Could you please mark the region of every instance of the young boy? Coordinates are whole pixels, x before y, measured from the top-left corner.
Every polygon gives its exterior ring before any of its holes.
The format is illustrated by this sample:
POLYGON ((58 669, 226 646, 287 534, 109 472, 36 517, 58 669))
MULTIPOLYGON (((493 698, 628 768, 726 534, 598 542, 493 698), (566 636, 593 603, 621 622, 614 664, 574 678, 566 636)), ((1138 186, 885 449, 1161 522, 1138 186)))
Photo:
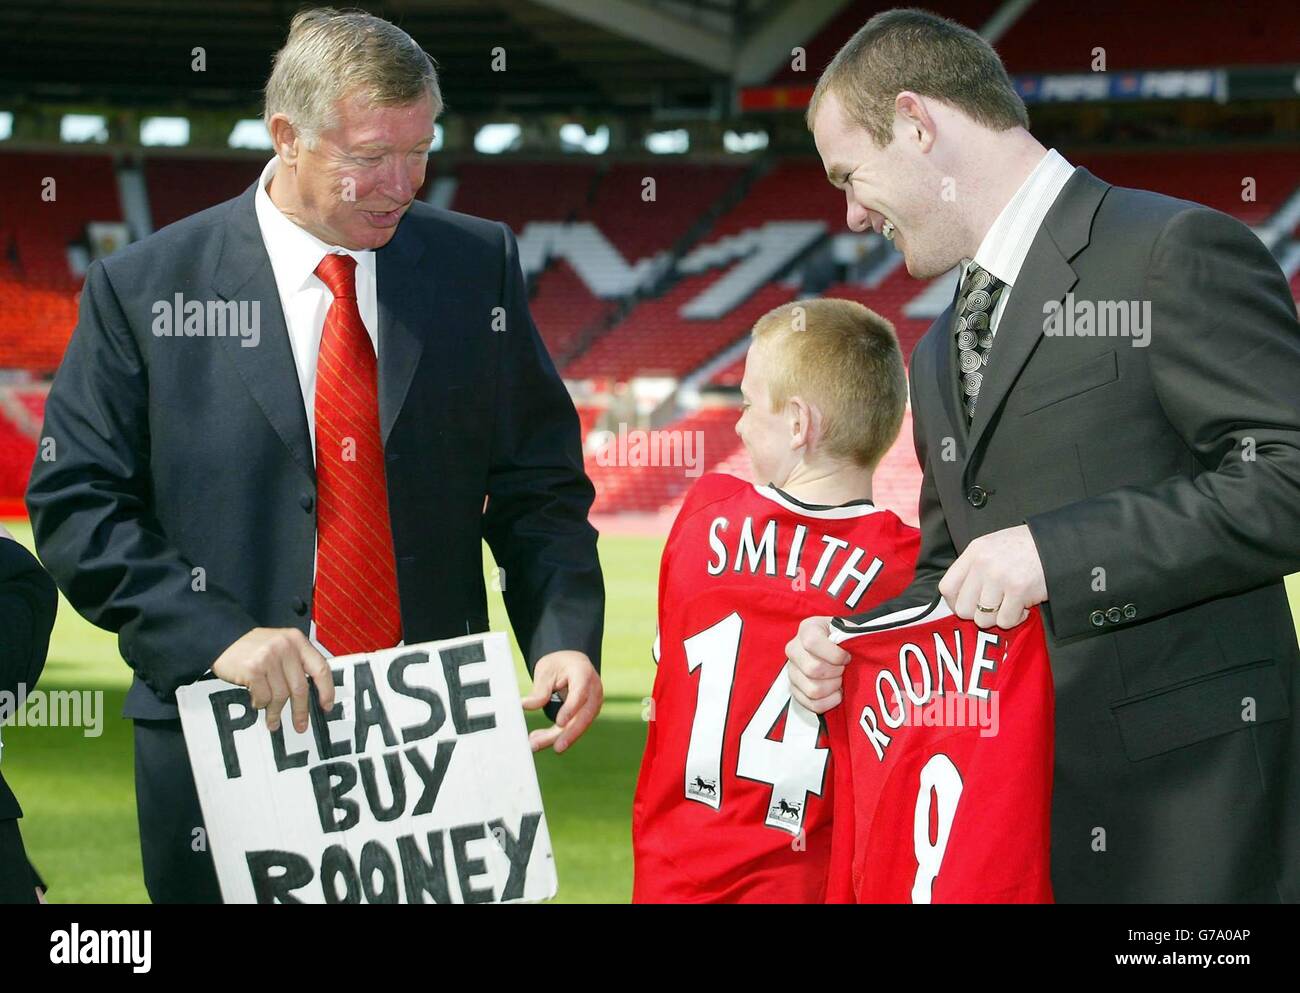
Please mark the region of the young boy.
POLYGON ((744 407, 736 429, 753 464, 755 485, 724 474, 705 474, 690 491, 671 530, 661 561, 655 658, 657 665, 647 742, 633 808, 634 902, 817 902, 824 898, 830 856, 831 777, 825 731, 817 717, 791 700, 784 649, 805 616, 856 614, 899 594, 912 579, 920 532, 871 503, 872 472, 895 440, 905 411, 906 385, 902 356, 891 324, 861 304, 833 298, 784 304, 756 322, 741 387, 744 407))

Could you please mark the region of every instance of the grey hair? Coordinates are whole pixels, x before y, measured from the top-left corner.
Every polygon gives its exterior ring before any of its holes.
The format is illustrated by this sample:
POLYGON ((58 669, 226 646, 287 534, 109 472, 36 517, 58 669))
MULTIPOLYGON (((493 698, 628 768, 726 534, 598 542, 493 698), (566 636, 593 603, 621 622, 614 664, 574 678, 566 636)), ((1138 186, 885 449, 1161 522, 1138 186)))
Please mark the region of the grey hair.
POLYGON ((336 125, 336 103, 359 92, 373 106, 404 106, 431 95, 435 120, 444 108, 434 62, 412 37, 396 25, 363 11, 320 7, 301 11, 293 17, 285 45, 273 56, 272 70, 265 88, 264 120, 269 127, 273 114, 284 113, 310 148, 315 148, 321 132, 336 125))

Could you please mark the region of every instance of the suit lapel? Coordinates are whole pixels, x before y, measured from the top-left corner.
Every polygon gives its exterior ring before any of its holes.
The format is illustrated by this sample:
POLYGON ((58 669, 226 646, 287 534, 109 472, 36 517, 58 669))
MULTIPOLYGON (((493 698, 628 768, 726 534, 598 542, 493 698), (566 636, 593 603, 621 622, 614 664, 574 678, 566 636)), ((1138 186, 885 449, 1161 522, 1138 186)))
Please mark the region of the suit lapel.
MULTIPOLYGON (((1039 228, 998 324, 974 417, 970 425, 968 452, 975 453, 995 416, 1003 405, 1016 378, 1042 337, 1046 303, 1061 302, 1078 279, 1069 261, 1087 245, 1092 218, 1108 185, 1079 167, 1067 182, 1039 228)), ((945 350, 950 366, 953 343, 945 350)), ((957 420, 965 422, 962 413, 957 420)))
POLYGON ((256 181, 235 203, 227 223, 219 261, 211 285, 221 299, 259 301, 263 325, 256 348, 225 348, 247 388, 300 467, 314 480, 315 472, 307 421, 297 374, 275 277, 256 218, 254 200, 256 181))
POLYGON ((376 253, 376 269, 379 323, 378 334, 379 397, 381 438, 385 443, 400 412, 422 353, 423 340, 416 329, 429 321, 431 276, 418 271, 417 265, 425 249, 411 217, 404 217, 390 242, 376 253))

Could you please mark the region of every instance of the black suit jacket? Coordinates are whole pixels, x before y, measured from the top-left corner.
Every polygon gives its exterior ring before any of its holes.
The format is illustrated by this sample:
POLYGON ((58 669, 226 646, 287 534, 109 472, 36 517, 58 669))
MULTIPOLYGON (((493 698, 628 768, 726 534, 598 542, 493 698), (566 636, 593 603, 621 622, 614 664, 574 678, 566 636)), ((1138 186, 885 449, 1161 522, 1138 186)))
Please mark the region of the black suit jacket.
MULTIPOLYGON (((224 649, 254 626, 310 628, 317 489, 307 420, 273 272, 256 222, 253 185, 240 197, 191 216, 90 266, 81 300, 79 322, 47 401, 43 438, 27 495, 40 556, 73 606, 91 622, 118 633, 121 653, 136 674, 124 709, 131 718, 174 718, 176 688, 200 678, 224 649), (254 348, 239 337, 166 337, 155 333, 155 304, 183 300, 242 302, 260 307, 260 338, 254 348)), ((488 629, 480 540, 486 538, 503 573, 505 605, 530 670, 540 656, 558 649, 581 649, 599 666, 604 594, 594 531, 586 518, 595 491, 583 473, 577 414, 531 320, 514 237, 506 226, 415 202, 377 258, 379 400, 404 640, 414 644, 488 629)))
MULTIPOLYGON (((0 681, 0 689, 16 700, 23 686, 25 695, 33 690, 45 664, 50 636, 57 610, 57 592, 54 584, 36 559, 16 541, 0 537, 0 681)), ((22 817, 21 808, 2 775, 3 767, 15 761, 7 747, 0 757, 0 821, 22 817)), ((17 870, 14 866, 0 865, 0 875, 17 870)))
POLYGON ((928 599, 950 563, 977 536, 1027 522, 1044 566, 1049 600, 1044 606, 1057 700, 1052 880, 1063 901, 1294 901, 1300 898, 1300 652, 1281 577, 1300 568, 1300 334, 1293 299, 1277 264, 1251 230, 1219 211, 1148 192, 1113 187, 1078 168, 1045 217, 998 324, 973 423, 961 409, 950 305, 916 346, 910 366, 916 451, 924 471, 920 504, 922 543, 916 581, 903 596, 865 617, 928 599), (1045 303, 1082 301, 1150 302, 1150 344, 1138 348, 1134 337, 1045 335, 1045 303))

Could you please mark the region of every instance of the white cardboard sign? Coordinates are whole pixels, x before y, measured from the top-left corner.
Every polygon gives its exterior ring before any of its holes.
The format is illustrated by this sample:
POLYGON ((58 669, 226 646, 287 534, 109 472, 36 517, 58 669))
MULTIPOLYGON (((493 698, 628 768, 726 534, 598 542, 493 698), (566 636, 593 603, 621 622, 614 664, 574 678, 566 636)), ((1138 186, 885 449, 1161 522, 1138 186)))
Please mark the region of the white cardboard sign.
POLYGON ((180 688, 177 695, 184 732, 223 897, 229 903, 451 903, 533 901, 552 898, 558 888, 553 856, 506 635, 491 633, 330 659, 336 682, 336 705, 326 716, 314 699, 308 731, 297 733, 286 705, 280 731, 268 733, 264 712, 252 709, 248 690, 219 680, 206 680, 180 688))

